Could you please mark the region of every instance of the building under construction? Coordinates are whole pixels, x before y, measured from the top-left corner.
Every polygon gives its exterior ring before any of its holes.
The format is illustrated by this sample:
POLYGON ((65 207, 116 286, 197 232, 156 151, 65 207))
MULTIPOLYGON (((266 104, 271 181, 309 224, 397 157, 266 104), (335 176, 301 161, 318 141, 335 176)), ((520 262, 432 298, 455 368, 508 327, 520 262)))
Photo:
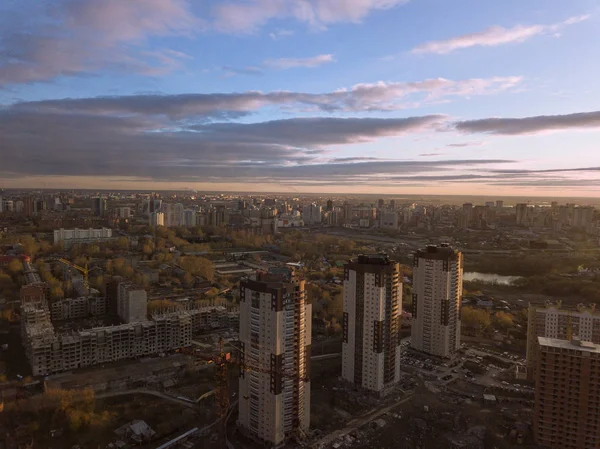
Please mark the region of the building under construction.
POLYGON ((552 338, 570 341, 574 337, 600 345, 600 309, 597 309, 595 304, 588 305, 580 304, 575 306, 564 304, 559 300, 555 303, 547 302, 539 304, 530 303, 528 315, 527 350, 527 379, 535 380, 538 355, 538 337, 552 338))
POLYGON ((236 322, 236 313, 221 307, 190 309, 154 314, 148 319, 146 309, 146 298, 144 290, 131 284, 120 287, 119 309, 122 313, 121 321, 129 321, 119 325, 98 327, 62 333, 52 324, 52 317, 71 318, 90 312, 95 300, 91 298, 81 298, 73 300, 64 300, 53 304, 51 312, 44 295, 27 296, 27 302, 22 302, 22 333, 24 346, 34 375, 42 375, 91 366, 104 363, 162 353, 190 346, 193 333, 203 330, 226 326, 236 322))

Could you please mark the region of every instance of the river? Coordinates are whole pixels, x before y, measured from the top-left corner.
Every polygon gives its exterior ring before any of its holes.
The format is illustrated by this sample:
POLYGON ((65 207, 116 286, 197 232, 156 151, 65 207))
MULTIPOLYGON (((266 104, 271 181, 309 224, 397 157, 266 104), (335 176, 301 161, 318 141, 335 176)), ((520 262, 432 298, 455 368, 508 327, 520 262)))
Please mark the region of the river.
POLYGON ((477 280, 486 283, 493 283, 503 285, 510 285, 520 278, 519 276, 505 276, 492 273, 465 272, 463 275, 463 281, 472 281, 477 280))

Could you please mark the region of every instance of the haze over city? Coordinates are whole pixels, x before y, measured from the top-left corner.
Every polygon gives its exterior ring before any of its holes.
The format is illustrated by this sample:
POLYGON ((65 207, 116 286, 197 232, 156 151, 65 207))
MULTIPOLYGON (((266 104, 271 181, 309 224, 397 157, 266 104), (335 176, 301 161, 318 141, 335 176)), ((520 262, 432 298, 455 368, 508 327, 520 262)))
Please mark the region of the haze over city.
POLYGON ((600 39, 598 4, 591 0, 545 0, 492 2, 431 0, 258 0, 246 1, 120 0, 44 2, 25 0, 0 4, 0 188, 190 189, 278 192, 443 194, 598 197, 600 162, 597 144, 600 131, 597 43, 600 39))

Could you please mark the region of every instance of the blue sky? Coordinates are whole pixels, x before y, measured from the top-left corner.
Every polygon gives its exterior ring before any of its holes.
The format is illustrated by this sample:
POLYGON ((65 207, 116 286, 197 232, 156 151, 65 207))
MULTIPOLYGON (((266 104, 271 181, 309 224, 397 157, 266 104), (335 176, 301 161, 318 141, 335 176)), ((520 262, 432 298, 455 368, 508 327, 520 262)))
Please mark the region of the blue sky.
POLYGON ((600 88, 596 77, 600 70, 600 9, 594 0, 464 1, 432 0, 243 0, 214 1, 152 0, 61 0, 52 2, 12 0, 0 4, 0 187, 90 187, 331 192, 436 193, 599 196, 600 88))

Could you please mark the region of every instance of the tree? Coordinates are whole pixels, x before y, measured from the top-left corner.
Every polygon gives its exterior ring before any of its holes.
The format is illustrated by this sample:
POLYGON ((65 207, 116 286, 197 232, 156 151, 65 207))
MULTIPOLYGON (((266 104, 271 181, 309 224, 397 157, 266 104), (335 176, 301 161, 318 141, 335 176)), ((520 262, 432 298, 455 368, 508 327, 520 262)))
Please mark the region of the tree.
POLYGON ((341 292, 335 292, 332 300, 329 305, 327 309, 328 313, 339 321, 343 319, 343 298, 341 292))
POLYGON ((23 272, 23 266, 22 262, 18 259, 13 259, 7 266, 8 270, 13 276, 23 272))
POLYGON ((488 311, 481 309, 475 309, 471 307, 466 306, 461 309, 461 317, 462 325, 474 331, 475 333, 480 334, 487 328, 490 326, 491 322, 490 315, 488 311))
POLYGON ((193 287, 194 283, 194 277, 188 272, 186 272, 183 277, 182 282, 185 288, 189 288, 193 287))
POLYGON ((50 286, 50 294, 52 299, 60 299, 64 298, 64 292, 60 284, 55 284, 50 286))
POLYGON ((123 250, 127 250, 129 247, 129 240, 125 237, 120 237, 116 242, 115 247, 118 249, 123 250))
POLYGON ((145 243, 142 248, 142 252, 146 255, 150 255, 152 254, 154 250, 153 246, 151 242, 147 243, 145 243))
POLYGON ((501 311, 494 313, 494 320, 496 324, 500 327, 505 330, 507 330, 513 327, 514 325, 514 316, 511 314, 501 311))
POLYGON ((104 277, 101 275, 98 276, 90 279, 90 285, 94 288, 100 291, 104 288, 104 277))
POLYGON ((180 262, 180 266, 186 271, 190 273, 195 276, 200 276, 209 281, 212 281, 214 278, 214 266, 212 262, 208 259, 201 257, 187 256, 181 258, 180 262))

